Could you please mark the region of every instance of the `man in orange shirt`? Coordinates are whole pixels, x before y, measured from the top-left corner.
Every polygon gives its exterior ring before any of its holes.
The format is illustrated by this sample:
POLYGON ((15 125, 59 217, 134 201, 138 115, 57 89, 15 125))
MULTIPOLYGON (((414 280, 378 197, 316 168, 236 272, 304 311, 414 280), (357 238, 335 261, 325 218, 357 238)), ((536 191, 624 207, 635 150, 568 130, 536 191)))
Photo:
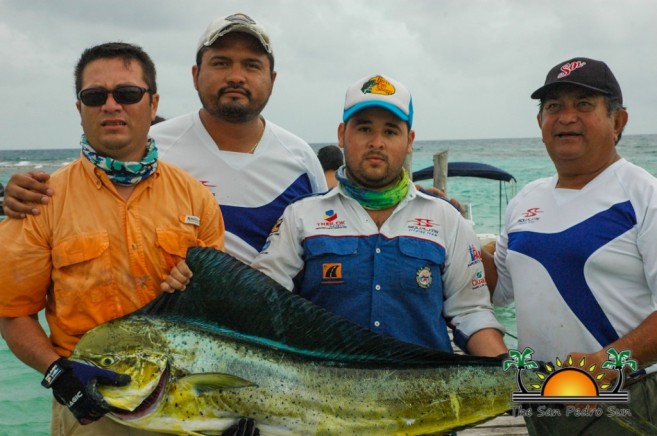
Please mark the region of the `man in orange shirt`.
POLYGON ((13 353, 26 364, 46 375, 42 384, 52 390, 57 403, 53 402, 52 434, 139 434, 102 416, 110 409, 96 390, 96 383, 126 385, 129 377, 65 359, 85 332, 100 324, 138 309, 161 293, 160 284, 174 266, 184 258, 189 247, 200 245, 224 249, 224 227, 221 212, 211 193, 197 181, 178 168, 159 161, 156 144, 148 135, 150 125, 156 114, 158 99, 153 61, 140 47, 124 43, 107 43, 84 50, 75 70, 77 105, 83 129, 81 158, 52 175, 50 185, 60 194, 43 207, 40 215, 18 220, 9 218, 0 223, 0 244, 3 248, 3 260, 0 264, 0 331, 13 353), (44 308, 51 334, 49 339, 37 320, 37 313, 44 308))

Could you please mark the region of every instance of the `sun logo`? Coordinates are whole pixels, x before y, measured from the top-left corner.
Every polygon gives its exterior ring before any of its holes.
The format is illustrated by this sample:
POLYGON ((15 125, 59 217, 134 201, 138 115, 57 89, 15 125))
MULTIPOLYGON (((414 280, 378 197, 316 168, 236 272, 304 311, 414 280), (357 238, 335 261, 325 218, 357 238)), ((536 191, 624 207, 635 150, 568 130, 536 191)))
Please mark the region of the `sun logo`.
POLYGON ((624 382, 624 373, 623 369, 627 366, 636 371, 637 365, 635 360, 630 359, 631 355, 629 350, 619 352, 611 347, 607 352, 609 359, 601 364, 601 369, 617 371, 618 375, 614 384, 603 384, 598 387, 598 382, 604 377, 604 373, 596 373, 597 366, 594 364, 587 366, 585 358, 575 363, 570 355, 563 363, 558 357, 555 365, 548 363, 543 366, 544 371, 535 371, 538 382, 529 384, 529 390, 525 385, 522 374, 525 370, 539 370, 539 365, 530 359, 535 350, 527 347, 521 352, 514 350, 509 351, 509 359, 503 361, 503 369, 507 370, 512 367, 516 367, 517 373, 517 384, 519 391, 512 392, 512 401, 520 403, 590 403, 613 402, 628 402, 630 393, 621 390, 624 382))

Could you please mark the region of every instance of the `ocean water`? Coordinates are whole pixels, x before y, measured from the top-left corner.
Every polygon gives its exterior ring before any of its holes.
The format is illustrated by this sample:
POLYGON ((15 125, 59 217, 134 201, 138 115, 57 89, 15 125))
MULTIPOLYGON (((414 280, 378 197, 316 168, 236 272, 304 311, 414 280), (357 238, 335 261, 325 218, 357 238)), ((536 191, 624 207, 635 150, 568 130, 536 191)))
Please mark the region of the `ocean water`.
MULTIPOLYGON (((554 169, 539 138, 510 139, 416 141, 413 156, 413 171, 433 165, 433 154, 447 149, 450 161, 470 161, 490 164, 506 171, 515 177, 518 192, 529 181, 554 174, 554 169)), ((51 393, 39 385, 43 376, 18 361, 8 349, 4 341, 0 340, 0 436, 49 435, 51 393)), ((464 177, 453 177, 448 180, 448 195, 471 205, 475 230, 479 233, 500 233, 500 216, 507 201, 515 192, 512 186, 492 180, 464 177), (502 196, 502 208, 499 204, 500 191, 502 196)), ((80 156, 77 148, 56 150, 0 150, 0 182, 5 186, 12 174, 36 169, 50 173, 80 156)), ((617 147, 621 155, 657 176, 657 135, 626 135, 617 147)), ((510 308, 496 308, 497 315, 510 334, 504 338, 509 346, 515 346, 515 334, 514 309, 510 308)), ((428 180, 419 184, 427 186, 432 182, 428 180)), ((324 144, 313 144, 313 148, 317 149, 324 144)))

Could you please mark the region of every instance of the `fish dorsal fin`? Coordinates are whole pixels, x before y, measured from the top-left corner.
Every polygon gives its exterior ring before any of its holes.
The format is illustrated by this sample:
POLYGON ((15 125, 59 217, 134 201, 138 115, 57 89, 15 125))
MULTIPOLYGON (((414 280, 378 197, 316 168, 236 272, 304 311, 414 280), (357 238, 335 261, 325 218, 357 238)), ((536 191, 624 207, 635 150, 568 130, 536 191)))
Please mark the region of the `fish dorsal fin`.
POLYGON ((183 383, 189 385, 198 393, 203 393, 216 390, 225 389, 232 389, 250 387, 255 387, 257 385, 249 381, 230 374, 218 373, 203 373, 199 374, 192 374, 184 377, 179 380, 179 383, 183 383))
POLYGON ((399 341, 393 338, 379 335, 331 313, 292 293, 264 274, 223 252, 208 247, 193 247, 188 250, 186 261, 193 273, 193 277, 185 292, 164 293, 147 305, 130 316, 141 315, 164 317, 180 321, 214 326, 236 332, 245 337, 256 338, 282 349, 341 365, 358 364, 407 365, 463 364, 502 365, 497 359, 462 356, 436 351, 399 341))

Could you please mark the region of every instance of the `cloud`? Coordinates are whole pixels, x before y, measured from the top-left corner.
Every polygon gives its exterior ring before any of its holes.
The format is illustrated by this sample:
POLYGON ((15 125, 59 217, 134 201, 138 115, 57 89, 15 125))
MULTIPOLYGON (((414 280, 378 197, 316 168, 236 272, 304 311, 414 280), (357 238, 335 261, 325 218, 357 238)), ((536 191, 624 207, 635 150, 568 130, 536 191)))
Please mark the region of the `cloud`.
POLYGON ((652 115, 657 89, 652 83, 657 75, 657 57, 653 56, 657 30, 652 21, 657 14, 657 2, 646 0, 478 0, 404 0, 326 0, 319 2, 303 0, 201 0, 89 1, 5 0, 0 2, 0 90, 3 102, 0 108, 1 149, 76 147, 80 130, 73 89, 72 70, 83 48, 112 39, 138 43, 152 56, 158 68, 158 81, 161 95, 160 114, 168 118, 198 109, 199 105, 191 78, 196 42, 207 24, 218 16, 240 11, 251 15, 268 29, 274 44, 278 77, 265 116, 311 142, 334 142, 346 86, 367 74, 385 73, 405 83, 412 92, 416 110, 415 128, 419 140, 520 137, 538 137, 535 120, 536 104, 528 95, 542 83, 549 67, 572 56, 586 56, 606 60, 619 79, 631 117, 626 133, 656 133, 652 115))

